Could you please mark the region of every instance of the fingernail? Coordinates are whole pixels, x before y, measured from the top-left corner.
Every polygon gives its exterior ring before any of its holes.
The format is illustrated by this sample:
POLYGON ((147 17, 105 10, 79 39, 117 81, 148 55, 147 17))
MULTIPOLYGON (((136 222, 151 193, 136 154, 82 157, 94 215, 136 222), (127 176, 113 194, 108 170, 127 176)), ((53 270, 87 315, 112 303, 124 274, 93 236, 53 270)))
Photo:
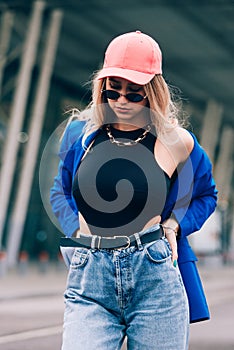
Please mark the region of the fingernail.
POLYGON ((174 260, 173 263, 173 265, 176 269, 177 265, 177 260, 174 260))

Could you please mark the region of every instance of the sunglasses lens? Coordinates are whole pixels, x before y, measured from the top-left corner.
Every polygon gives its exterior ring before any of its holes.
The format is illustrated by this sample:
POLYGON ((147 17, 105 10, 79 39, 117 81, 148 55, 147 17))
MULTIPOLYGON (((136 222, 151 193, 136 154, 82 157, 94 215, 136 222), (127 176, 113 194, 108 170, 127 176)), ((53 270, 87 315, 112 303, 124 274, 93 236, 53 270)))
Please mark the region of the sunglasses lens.
MULTIPOLYGON (((124 96, 131 102, 139 102, 143 100, 144 98, 143 96, 137 93, 130 93, 124 96)), ((104 90, 103 93, 104 93, 106 98, 108 99, 115 100, 119 99, 120 95, 121 96, 117 91, 111 90, 104 90)))
POLYGON ((120 95, 117 91, 111 90, 106 90, 104 91, 105 93, 106 98, 113 100, 117 100, 120 96, 120 95))
POLYGON ((126 97, 129 101, 134 102, 139 102, 143 100, 145 98, 141 95, 136 93, 129 93, 131 94, 127 94, 126 97))

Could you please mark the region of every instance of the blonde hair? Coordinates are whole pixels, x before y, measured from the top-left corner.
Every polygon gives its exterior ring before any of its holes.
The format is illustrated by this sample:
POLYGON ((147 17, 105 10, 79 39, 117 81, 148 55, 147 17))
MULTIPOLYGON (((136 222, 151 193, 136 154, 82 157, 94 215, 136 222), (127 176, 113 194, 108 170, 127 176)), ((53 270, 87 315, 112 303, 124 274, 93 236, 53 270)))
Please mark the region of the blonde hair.
MULTIPOLYGON (((151 81, 144 86, 144 90, 147 96, 148 102, 148 106, 150 109, 150 116, 152 124, 156 127, 157 135, 163 137, 168 131, 177 126, 182 126, 183 122, 181 118, 182 114, 181 103, 180 99, 177 101, 173 100, 174 95, 168 84, 165 81, 162 75, 155 75, 151 81)), ((99 72, 96 72, 92 81, 92 101, 82 113, 77 110, 73 110, 72 115, 72 119, 76 118, 86 121, 84 129, 85 136, 84 139, 92 132, 98 129, 107 122, 107 114, 109 124, 112 114, 114 119, 114 115, 107 102, 104 95, 102 94, 102 90, 105 89, 106 78, 98 80, 97 77, 99 72)))

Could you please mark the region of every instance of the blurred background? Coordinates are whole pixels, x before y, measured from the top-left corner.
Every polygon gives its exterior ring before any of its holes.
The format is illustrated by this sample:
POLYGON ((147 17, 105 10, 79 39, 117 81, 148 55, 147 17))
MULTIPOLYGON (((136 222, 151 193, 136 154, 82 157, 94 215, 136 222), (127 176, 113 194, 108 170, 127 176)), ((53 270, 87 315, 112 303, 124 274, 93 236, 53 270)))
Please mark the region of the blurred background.
MULTIPOLYGON (((163 54, 163 70, 165 79, 179 95, 183 102, 184 109, 189 116, 189 129, 194 132, 213 163, 214 175, 219 192, 218 208, 200 231, 191 237, 191 244, 199 258, 200 267, 208 290, 214 292, 221 284, 228 293, 230 303, 230 284, 233 279, 234 247, 234 183, 233 179, 234 93, 234 0, 228 0, 166 0, 127 0, 123 1, 91 0, 47 0, 42 1, 22 0, 0 0, 0 282, 2 289, 2 300, 29 295, 32 287, 45 293, 44 285, 48 286, 47 279, 51 281, 55 271, 57 280, 50 284, 52 296, 64 288, 64 271, 59 250, 59 240, 61 233, 49 206, 49 191, 56 173, 58 161, 56 155, 62 128, 68 117, 67 112, 74 107, 81 109, 90 102, 90 82, 93 72, 101 67, 106 47, 112 38, 125 32, 139 30, 154 37, 160 44, 163 54), (13 283, 18 280, 25 282, 25 288, 17 286, 13 283), (226 283, 217 283, 221 277, 225 279, 226 283)), ((233 338, 228 346, 234 349, 233 338)), ((215 349, 214 344, 206 349, 215 349)), ((5 349, 11 350, 9 343, 5 349)), ((38 349, 48 349, 41 345, 38 349)), ((25 343, 22 349, 28 349, 25 343)))

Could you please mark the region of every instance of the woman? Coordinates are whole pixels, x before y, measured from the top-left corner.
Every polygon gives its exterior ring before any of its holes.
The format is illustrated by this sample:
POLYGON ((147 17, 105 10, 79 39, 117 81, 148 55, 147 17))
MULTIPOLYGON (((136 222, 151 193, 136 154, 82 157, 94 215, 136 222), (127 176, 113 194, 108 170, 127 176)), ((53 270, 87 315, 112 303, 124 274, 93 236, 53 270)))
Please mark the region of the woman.
POLYGON ((66 237, 61 239, 62 252, 69 271, 65 301, 63 350, 79 349, 86 350, 120 349, 126 335, 128 349, 177 350, 188 349, 189 321, 194 322, 209 318, 209 313, 199 276, 195 264, 196 258, 186 238, 191 233, 198 230, 215 209, 217 196, 209 159, 193 135, 180 125, 178 117, 180 112, 171 97, 169 89, 162 75, 162 56, 157 42, 147 35, 137 31, 118 36, 108 46, 103 67, 95 76, 93 82, 93 97, 91 105, 67 126, 62 142, 58 173, 51 191, 51 201, 54 212, 59 220, 66 237))

